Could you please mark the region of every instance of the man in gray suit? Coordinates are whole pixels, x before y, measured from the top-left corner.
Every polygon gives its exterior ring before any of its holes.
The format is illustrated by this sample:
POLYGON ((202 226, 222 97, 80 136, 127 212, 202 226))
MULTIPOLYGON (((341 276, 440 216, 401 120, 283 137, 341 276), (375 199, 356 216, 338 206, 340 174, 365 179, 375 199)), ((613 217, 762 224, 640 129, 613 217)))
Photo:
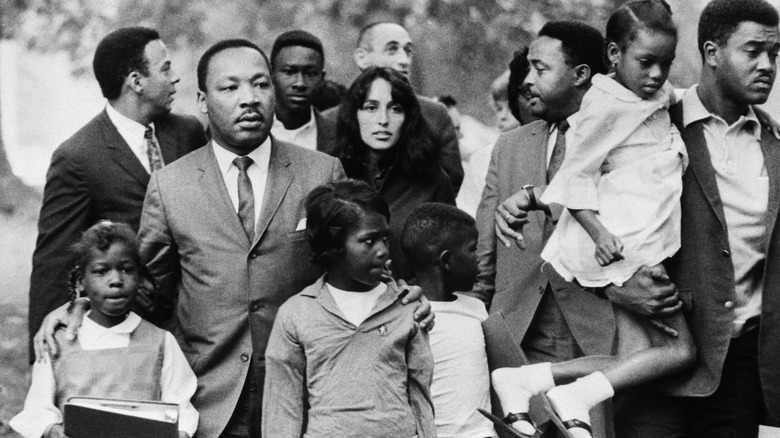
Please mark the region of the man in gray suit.
MULTIPOLYGON (((491 304, 489 325, 499 317, 506 322, 506 328, 521 346, 530 362, 557 362, 581 356, 611 354, 615 328, 614 317, 609 303, 567 282, 550 270, 542 271, 541 251, 554 228, 560 209, 547 209, 529 212, 523 232, 524 246, 508 245, 506 239, 496 233, 495 211, 500 202, 519 190, 538 201, 565 151, 565 140, 570 140, 568 124, 575 124, 582 98, 590 86, 591 76, 605 71, 601 58, 603 39, 597 30, 584 24, 573 22, 550 22, 545 25, 531 44, 528 59, 531 67, 523 85, 526 91, 532 115, 541 119, 502 134, 493 151, 485 186, 477 213, 479 236, 477 254, 479 258, 480 272, 473 293, 491 304)), ((506 339, 493 340, 492 334, 486 329, 489 350, 500 350, 506 339)), ((494 367, 520 364, 492 364, 494 367)), ((523 64, 513 63, 515 69, 523 64)))
POLYGON ((261 49, 245 40, 225 40, 206 50, 198 65, 198 101, 201 112, 208 115, 213 138, 210 144, 154 176, 146 196, 139 234, 142 256, 160 287, 160 310, 174 305, 173 331, 199 380, 199 387, 192 401, 201 414, 198 437, 260 437, 261 409, 265 350, 277 309, 285 300, 316 280, 321 271, 309 263, 304 200, 313 187, 345 177, 340 162, 331 156, 274 139, 269 135, 274 111, 274 88, 271 81, 270 64, 261 49))
MULTIPOLYGON (((361 71, 373 66, 392 68, 409 78, 413 56, 413 45, 409 33, 401 26, 392 22, 375 22, 366 26, 360 31, 357 47, 353 56, 356 64, 361 71)), ((439 150, 442 168, 449 177, 456 193, 460 188, 464 175, 460 157, 457 134, 445 106, 433 99, 423 96, 417 95, 420 105, 421 114, 431 131, 433 139, 439 150)), ((340 106, 323 113, 325 116, 335 120, 340 106)))

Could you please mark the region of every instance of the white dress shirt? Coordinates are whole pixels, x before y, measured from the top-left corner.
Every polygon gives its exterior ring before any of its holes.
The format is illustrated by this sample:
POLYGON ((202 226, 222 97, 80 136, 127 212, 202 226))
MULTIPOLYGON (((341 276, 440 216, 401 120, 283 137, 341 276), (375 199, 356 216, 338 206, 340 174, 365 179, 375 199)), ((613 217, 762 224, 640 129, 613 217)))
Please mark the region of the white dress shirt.
MULTIPOLYGON (((63 413, 54 405, 56 386, 53 368, 49 357, 45 354, 44 359, 33 364, 31 385, 26 398, 23 411, 10 420, 9 425, 24 438, 40 438, 50 425, 63 423, 63 413)), ((179 404, 179 430, 193 436, 197 428, 199 414, 190 401, 197 387, 196 377, 172 334, 166 331, 164 343, 164 357, 160 385, 162 394, 160 401, 179 404)), ((77 340, 83 350, 94 350, 124 348, 129 347, 130 335, 140 324, 141 318, 131 311, 125 321, 113 327, 103 327, 88 318, 89 312, 84 318, 81 326, 78 330, 77 340)))
MULTIPOLYGON (((253 164, 247 168, 247 174, 251 182, 255 201, 254 206, 255 227, 256 227, 262 210, 265 189, 267 180, 272 140, 270 135, 259 147, 246 155, 253 160, 253 164)), ((237 167, 233 164, 233 160, 239 156, 220 146, 216 141, 212 141, 212 146, 224 181, 232 204, 236 213, 238 213, 238 179, 239 171, 237 167)))
MULTIPOLYGON (((125 141, 147 172, 151 173, 149 160, 147 153, 147 143, 144 137, 147 127, 121 114, 108 103, 106 106, 106 113, 120 135, 125 141)), ((158 143, 154 123, 152 123, 148 126, 152 127, 154 140, 158 143)))
POLYGON ((317 150, 317 129, 316 120, 313 108, 311 108, 311 114, 309 122, 296 129, 288 130, 280 120, 274 114, 274 118, 271 133, 274 137, 280 140, 295 144, 302 147, 313 150, 317 150))

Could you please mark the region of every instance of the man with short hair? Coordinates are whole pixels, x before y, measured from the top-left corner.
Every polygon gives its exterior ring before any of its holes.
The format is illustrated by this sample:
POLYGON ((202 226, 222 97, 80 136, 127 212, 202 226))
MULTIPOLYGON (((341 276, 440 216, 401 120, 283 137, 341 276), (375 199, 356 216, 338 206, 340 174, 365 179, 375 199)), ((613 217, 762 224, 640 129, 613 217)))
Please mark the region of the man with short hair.
POLYGON ((302 30, 293 30, 281 34, 275 41, 271 52, 272 78, 276 95, 275 115, 271 131, 275 138, 307 148, 333 154, 336 146, 336 133, 335 120, 322 117, 318 111, 313 108, 312 103, 315 94, 324 83, 324 52, 320 40, 312 34, 302 30))
POLYGON ((94 74, 107 101, 106 108, 54 151, 47 175, 38 227, 38 236, 33 258, 29 306, 29 329, 31 335, 37 331, 45 315, 69 300, 67 278, 74 261, 70 249, 86 229, 102 219, 127 223, 134 229, 138 229, 143 201, 150 175, 154 170, 173 161, 206 143, 203 127, 196 118, 170 113, 178 77, 172 67, 167 49, 156 30, 139 27, 117 29, 106 36, 98 44, 93 61, 94 74))
MULTIPOLYGON (((560 164, 565 154, 565 143, 572 141, 568 124, 575 125, 582 98, 589 88, 592 75, 606 72, 602 60, 603 39, 598 30, 579 22, 548 22, 532 42, 528 56, 531 68, 524 80, 529 99, 530 112, 541 119, 503 133, 494 148, 482 197, 477 213, 479 236, 477 252, 480 270, 473 294, 489 302, 491 318, 488 323, 502 317, 511 335, 519 342, 530 363, 563 361, 584 355, 611 355, 616 324, 610 304, 566 281, 549 269, 542 271, 543 263, 541 252, 554 228, 560 209, 529 212, 525 228, 523 249, 508 244, 504 238, 496 233, 496 207, 503 200, 519 190, 539 200, 551 176, 550 171, 560 164)), ((522 63, 513 63, 513 68, 518 68, 522 63)), ((486 339, 492 334, 486 328, 486 339)))
MULTIPOLYGON (((698 358, 695 368, 654 385, 675 396, 660 396, 645 388, 615 399, 616 430, 620 436, 662 437, 757 437, 759 424, 780 426, 780 350, 780 296, 776 293, 780 285, 780 237, 776 220, 780 207, 780 142, 762 127, 753 106, 765 103, 774 83, 780 40, 778 11, 765 0, 714 0, 704 8, 699 22, 698 43, 703 62, 700 83, 688 89, 680 103, 669 110, 684 139, 691 163, 683 178, 681 249, 666 265, 671 279, 682 294, 691 294, 693 306, 687 318, 697 346, 698 358)), ((615 289, 607 295, 618 304, 635 297, 634 292, 615 289)))
MULTIPOLYGON (((409 78, 413 54, 413 45, 409 33, 401 25, 391 22, 375 22, 366 26, 360 31, 356 48, 353 57, 358 68, 362 71, 372 66, 392 68, 409 78)), ((461 163, 457 135, 445 106, 433 99, 421 95, 417 95, 422 116, 428 125, 432 134, 434 143, 439 149, 442 170, 449 176, 456 194, 463 180, 463 169, 461 163)), ((323 113, 325 117, 335 120, 340 106, 323 113)))

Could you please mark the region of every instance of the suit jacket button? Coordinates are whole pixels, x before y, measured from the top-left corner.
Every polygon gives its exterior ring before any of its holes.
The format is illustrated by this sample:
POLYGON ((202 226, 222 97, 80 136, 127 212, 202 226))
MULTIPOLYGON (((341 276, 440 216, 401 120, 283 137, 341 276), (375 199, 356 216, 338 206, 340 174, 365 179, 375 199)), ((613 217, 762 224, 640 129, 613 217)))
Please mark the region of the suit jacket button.
POLYGON ((258 253, 255 251, 254 251, 250 253, 249 257, 250 259, 254 259, 258 257, 258 253))
POLYGON ((727 301, 724 303, 724 307, 727 309, 732 309, 734 306, 734 302, 732 301, 727 301))
POLYGON ((729 257, 730 255, 730 251, 726 249, 725 248, 722 252, 722 255, 725 257, 729 257))
POLYGON ((250 311, 254 312, 260 309, 263 306, 258 302, 253 302, 250 306, 250 311))
POLYGON ((242 362, 247 362, 249 359, 249 355, 246 353, 242 353, 240 357, 242 362))

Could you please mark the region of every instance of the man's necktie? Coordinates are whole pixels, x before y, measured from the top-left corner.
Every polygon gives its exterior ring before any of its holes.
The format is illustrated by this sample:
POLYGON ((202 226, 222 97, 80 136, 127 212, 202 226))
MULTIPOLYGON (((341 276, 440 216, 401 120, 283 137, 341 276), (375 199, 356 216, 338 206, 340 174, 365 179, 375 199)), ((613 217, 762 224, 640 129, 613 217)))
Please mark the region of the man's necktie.
POLYGON ((566 148, 566 143, 565 134, 569 127, 568 123, 565 119, 561 121, 557 125, 558 132, 557 136, 548 167, 547 174, 547 182, 549 183, 553 178, 560 168, 564 160, 566 148))
POLYGON ((248 238, 250 242, 253 241, 255 224, 254 203, 254 197, 252 185, 247 173, 247 168, 254 162, 250 157, 242 156, 234 159, 233 164, 238 168, 239 172, 237 181, 238 191, 238 215, 248 238))
POLYGON ((151 127, 147 127, 144 136, 146 143, 146 150, 151 172, 154 172, 159 170, 164 166, 164 162, 162 156, 159 146, 153 136, 153 131, 151 127))

